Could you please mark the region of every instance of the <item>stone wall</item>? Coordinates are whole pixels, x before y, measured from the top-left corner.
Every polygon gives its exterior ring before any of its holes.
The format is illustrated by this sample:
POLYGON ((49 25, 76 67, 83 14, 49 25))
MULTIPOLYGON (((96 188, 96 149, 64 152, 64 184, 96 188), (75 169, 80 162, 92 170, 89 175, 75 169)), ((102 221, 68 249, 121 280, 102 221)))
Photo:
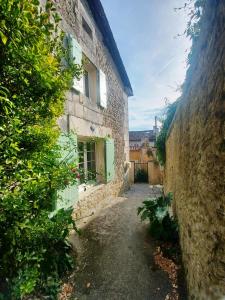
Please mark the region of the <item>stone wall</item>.
POLYGON ((225 2, 221 0, 206 1, 206 8, 202 23, 202 32, 196 46, 196 52, 188 72, 182 99, 170 130, 166 146, 166 152, 167 160, 166 165, 165 192, 174 192, 174 209, 180 223, 180 235, 184 266, 187 274, 187 281, 189 293, 189 299, 204 300, 209 299, 225 299, 225 165, 225 2))
POLYGON ((77 40, 81 47, 84 54, 96 68, 100 69, 106 74, 107 82, 107 109, 100 108, 96 101, 82 97, 73 90, 68 91, 67 96, 67 101, 65 109, 65 115, 61 118, 59 123, 62 129, 68 128, 68 119, 70 129, 75 131, 80 137, 89 137, 102 139, 108 136, 114 139, 115 145, 115 176, 114 181, 109 184, 102 184, 98 189, 94 189, 82 196, 77 204, 75 215, 79 216, 85 215, 87 211, 95 208, 103 198, 110 194, 117 195, 129 185, 129 179, 127 173, 127 168, 129 160, 128 112, 128 97, 125 91, 126 89, 122 82, 116 66, 108 50, 105 46, 103 37, 95 22, 86 0, 55 0, 58 11, 62 18, 61 26, 63 31, 72 35, 77 40), (92 31, 92 39, 82 27, 82 17, 87 21, 92 31))

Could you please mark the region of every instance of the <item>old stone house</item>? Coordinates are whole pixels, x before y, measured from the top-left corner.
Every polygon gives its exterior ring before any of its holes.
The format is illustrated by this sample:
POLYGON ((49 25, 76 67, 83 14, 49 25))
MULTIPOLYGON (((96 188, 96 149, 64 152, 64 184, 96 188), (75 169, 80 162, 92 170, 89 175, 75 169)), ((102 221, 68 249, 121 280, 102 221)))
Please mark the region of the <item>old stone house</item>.
POLYGON ((67 94, 65 113, 59 120, 59 124, 63 132, 73 131, 76 148, 73 154, 78 161, 81 174, 78 185, 69 188, 61 194, 62 198, 57 204, 57 208, 75 205, 76 218, 84 214, 86 210, 94 209, 106 197, 119 194, 128 185, 129 161, 128 109, 128 97, 133 95, 132 88, 102 5, 99 0, 59 0, 55 2, 59 13, 62 19, 61 26, 67 37, 67 41, 70 46, 71 54, 76 63, 83 65, 84 72, 81 79, 74 78, 73 85, 67 94))
POLYGON ((156 135, 154 130, 148 130, 144 131, 129 131, 129 139, 130 159, 131 161, 142 162, 148 162, 151 157, 153 157, 155 150, 156 135))
POLYGON ((162 182, 162 169, 158 162, 156 153, 156 149, 155 144, 158 132, 157 123, 153 130, 139 131, 129 131, 129 146, 131 166, 130 177, 130 182, 147 182, 152 185, 161 184, 162 182))

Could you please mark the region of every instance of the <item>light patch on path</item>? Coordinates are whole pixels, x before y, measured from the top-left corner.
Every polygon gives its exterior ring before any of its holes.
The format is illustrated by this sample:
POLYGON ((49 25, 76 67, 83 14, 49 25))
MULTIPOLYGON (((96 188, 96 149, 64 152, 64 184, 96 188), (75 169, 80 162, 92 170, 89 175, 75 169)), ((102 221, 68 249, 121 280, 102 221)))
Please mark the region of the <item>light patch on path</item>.
POLYGON ((147 225, 140 222, 140 218, 137 215, 137 209, 146 197, 156 197, 160 195, 160 190, 157 188, 153 188, 146 184, 136 184, 121 198, 113 198, 107 203, 105 208, 101 210, 85 224, 83 223, 82 235, 79 239, 72 237, 73 242, 76 246, 78 250, 78 257, 79 267, 75 277, 75 291, 72 299, 85 300, 146 300, 150 299, 159 300, 164 300, 171 289, 168 277, 162 270, 155 268, 153 254, 155 250, 155 243, 147 238, 147 225))

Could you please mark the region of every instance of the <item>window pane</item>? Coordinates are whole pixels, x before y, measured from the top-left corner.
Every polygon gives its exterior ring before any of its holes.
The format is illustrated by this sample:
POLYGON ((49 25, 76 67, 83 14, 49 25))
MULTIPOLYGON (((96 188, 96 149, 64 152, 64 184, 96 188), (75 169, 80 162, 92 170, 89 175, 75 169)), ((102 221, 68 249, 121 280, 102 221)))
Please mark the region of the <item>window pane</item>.
POLYGON ((95 143, 93 142, 87 142, 87 151, 94 151, 95 149, 95 143))
POLYGON ((88 73, 86 70, 84 73, 84 87, 85 91, 83 92, 85 92, 85 96, 89 98, 89 78, 88 73))
POLYGON ((91 161, 87 163, 88 171, 88 180, 95 180, 96 178, 96 170, 95 161, 91 161))
POLYGON ((83 163, 84 161, 84 143, 83 142, 79 142, 78 145, 78 152, 79 150, 78 155, 79 163, 83 163))
POLYGON ((92 30, 91 28, 85 19, 82 17, 82 24, 83 28, 92 40, 93 37, 92 30))
POLYGON ((87 152, 87 161, 90 161, 95 160, 95 152, 87 152))
POLYGON ((79 152, 83 152, 84 150, 84 143, 82 142, 78 142, 78 150, 79 152))

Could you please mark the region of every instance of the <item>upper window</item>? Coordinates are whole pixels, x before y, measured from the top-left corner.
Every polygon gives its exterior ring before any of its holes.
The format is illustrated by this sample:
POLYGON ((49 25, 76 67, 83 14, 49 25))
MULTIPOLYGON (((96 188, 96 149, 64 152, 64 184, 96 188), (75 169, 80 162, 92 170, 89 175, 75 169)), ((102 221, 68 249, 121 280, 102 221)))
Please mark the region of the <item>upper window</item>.
POLYGON ((84 93, 87 98, 91 97, 90 96, 90 89, 89 78, 89 74, 86 70, 84 73, 84 78, 83 76, 84 80, 84 93))
POLYGON ((83 28, 87 34, 88 34, 91 39, 93 38, 93 35, 91 27, 89 25, 83 17, 82 18, 82 24, 83 28))

